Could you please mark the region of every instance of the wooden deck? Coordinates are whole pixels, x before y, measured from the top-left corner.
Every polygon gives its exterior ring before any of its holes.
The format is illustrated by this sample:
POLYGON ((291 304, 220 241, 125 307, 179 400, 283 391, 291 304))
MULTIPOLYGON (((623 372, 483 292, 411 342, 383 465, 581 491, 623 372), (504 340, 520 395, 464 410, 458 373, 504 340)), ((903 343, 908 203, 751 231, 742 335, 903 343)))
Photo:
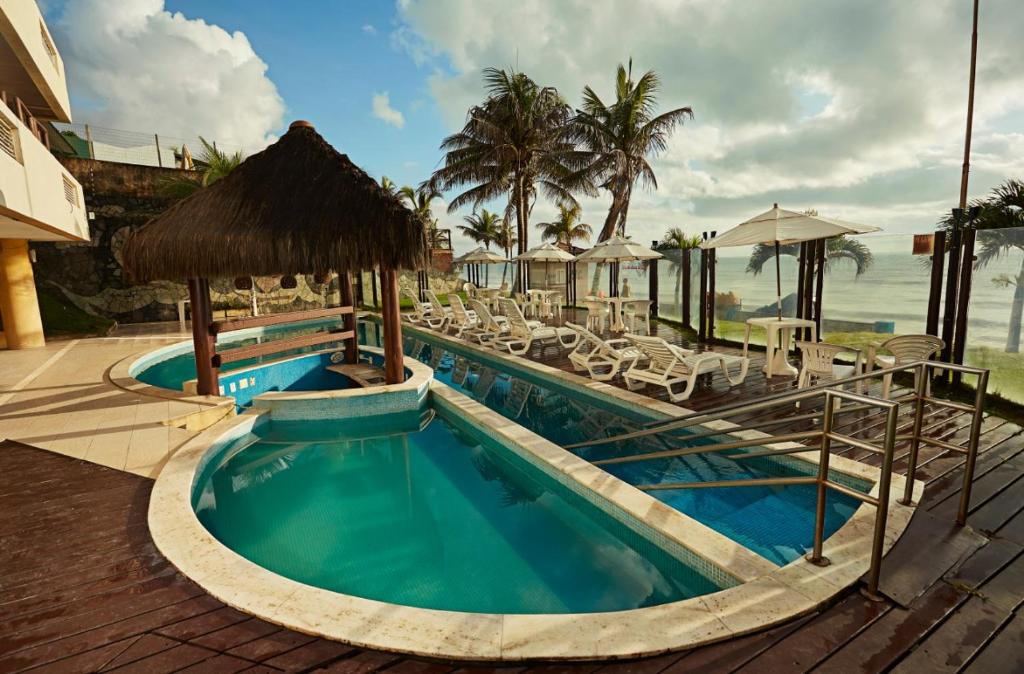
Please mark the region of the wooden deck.
MULTIPOLYGON (((224 606, 180 574, 155 550, 145 523, 151 480, 14 442, 0 443, 0 673, 26 670, 53 671, 227 672, 318 671, 430 674, 453 671, 492 672, 494 668, 458 666, 357 649, 282 629, 224 606)), ((883 562, 882 587, 889 599, 876 604, 852 590, 818 613, 760 633, 685 652, 630 662, 510 667, 499 671, 560 671, 644 674, 663 672, 793 672, 968 671, 988 673, 1024 671, 1024 436, 1019 426, 991 416, 984 423, 968 528, 952 525, 962 478, 960 457, 942 452, 923 452, 921 474, 928 482, 923 503, 904 536, 883 562)), ((766 382, 755 364, 746 383, 732 390, 716 376, 685 405, 702 409, 757 396, 792 385, 786 380, 766 382)), ((940 437, 957 440, 966 436, 968 420, 962 413, 934 410, 926 421, 940 437)), ((869 437, 878 433, 877 420, 867 415, 848 422, 847 432, 869 437)), ((570 367, 562 354, 547 351, 534 356, 561 367, 570 367)))

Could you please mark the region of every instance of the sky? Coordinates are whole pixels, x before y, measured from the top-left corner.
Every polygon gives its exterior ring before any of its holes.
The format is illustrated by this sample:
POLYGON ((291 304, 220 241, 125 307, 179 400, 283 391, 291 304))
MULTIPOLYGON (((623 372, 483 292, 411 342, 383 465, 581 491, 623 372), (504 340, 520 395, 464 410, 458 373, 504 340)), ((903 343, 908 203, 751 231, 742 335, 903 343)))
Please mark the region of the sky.
MULTIPOLYGON (((823 215, 880 226, 890 237, 878 237, 877 245, 904 246, 905 238, 890 235, 929 231, 958 199, 965 125, 971 18, 970 0, 772 0, 517 0, 308 0, 288 2, 245 0, 41 0, 41 6, 65 62, 75 120, 112 128, 190 137, 200 134, 230 148, 256 152, 284 132, 293 119, 307 119, 332 144, 375 177, 386 175, 399 184, 417 185, 441 164, 440 140, 462 126, 468 108, 483 99, 482 68, 518 68, 543 85, 555 86, 571 105, 579 105, 585 84, 609 99, 617 65, 632 59, 634 72, 654 70, 661 76, 660 109, 691 106, 695 118, 676 130, 665 152, 652 160, 659 188, 634 192, 626 233, 646 243, 675 225, 691 233, 728 228, 777 204, 795 210, 814 208, 823 215)), ((970 194, 978 198, 1009 177, 1024 178, 1024 13, 1019 0, 982 0, 970 194)), ((600 229, 610 198, 582 198, 583 220, 600 229)), ((469 210, 448 213, 443 199, 434 210, 444 228, 459 225, 469 210)), ((530 222, 551 220, 555 207, 541 199, 530 222)), ((472 245, 456 234, 454 247, 462 253, 472 245)))

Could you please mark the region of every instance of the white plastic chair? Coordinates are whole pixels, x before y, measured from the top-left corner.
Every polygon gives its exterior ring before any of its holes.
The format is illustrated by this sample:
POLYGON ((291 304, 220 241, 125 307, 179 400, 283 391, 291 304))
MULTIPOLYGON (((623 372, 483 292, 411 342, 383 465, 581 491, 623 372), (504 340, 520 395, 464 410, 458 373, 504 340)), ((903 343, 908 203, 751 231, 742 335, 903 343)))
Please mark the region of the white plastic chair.
POLYGON ((463 290, 466 294, 468 299, 475 299, 477 296, 477 286, 470 282, 465 282, 462 287, 463 290))
POLYGON ((561 293, 554 293, 548 296, 549 311, 560 320, 562 319, 562 315, 564 303, 563 297, 561 293))
POLYGON ((627 302, 623 301, 624 307, 623 313, 625 322, 629 331, 635 333, 639 333, 638 327, 643 326, 643 335, 650 335, 650 308, 653 303, 651 300, 631 300, 627 302))
MULTIPOLYGON (((945 347, 945 342, 938 337, 926 334, 914 334, 894 337, 880 343, 874 342, 869 345, 868 356, 867 360, 869 371, 876 366, 884 369, 930 359, 945 347), (878 354, 880 350, 888 351, 890 354, 878 354)), ((882 398, 888 399, 891 391, 892 375, 888 374, 883 377, 882 398)), ((925 381, 925 394, 930 396, 930 381, 925 381)), ((915 391, 917 384, 917 375, 915 371, 915 391)))
POLYGON ((576 371, 586 370, 591 378, 598 381, 605 381, 613 379, 625 364, 631 364, 636 360, 643 357, 643 353, 625 338, 604 340, 586 328, 568 321, 565 326, 579 333, 579 341, 568 357, 576 371))
POLYGON ((604 332, 606 324, 610 325, 611 314, 608 304, 594 300, 584 300, 584 306, 587 311, 586 324, 587 329, 599 334, 604 332))
POLYGON ((701 374, 710 373, 720 368, 731 386, 744 382, 750 363, 749 358, 712 352, 697 353, 668 343, 663 338, 628 334, 627 338, 647 357, 646 365, 640 367, 641 360, 636 360, 623 375, 629 390, 639 390, 648 384, 652 384, 664 387, 671 402, 682 402, 690 397, 701 374), (678 384, 686 384, 682 392, 676 393, 672 387, 678 384), (738 366, 738 374, 730 374, 730 367, 738 366))
MULTIPOLYGON (((861 374, 864 354, 861 350, 842 345, 819 342, 810 342, 799 340, 795 344, 801 353, 802 363, 797 382, 797 389, 805 388, 815 384, 831 381, 837 381, 861 374), (855 353, 855 361, 853 365, 836 364, 836 357, 844 353, 855 353)), ((837 409, 840 404, 840 400, 836 398, 835 405, 837 409)))
POLYGON ((528 353, 534 341, 545 342, 553 341, 562 348, 571 348, 575 346, 579 337, 575 331, 566 327, 554 327, 542 325, 532 326, 528 323, 517 305, 510 300, 504 298, 501 302, 509 325, 509 334, 496 337, 493 342, 494 348, 506 351, 514 355, 523 355, 528 353))

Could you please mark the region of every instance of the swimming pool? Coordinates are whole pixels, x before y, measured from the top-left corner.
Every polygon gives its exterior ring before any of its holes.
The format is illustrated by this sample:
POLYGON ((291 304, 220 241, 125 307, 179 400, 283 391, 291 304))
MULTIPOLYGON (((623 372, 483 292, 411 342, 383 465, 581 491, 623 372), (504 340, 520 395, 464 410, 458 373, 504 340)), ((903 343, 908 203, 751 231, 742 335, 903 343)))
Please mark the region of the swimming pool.
MULTIPOLYGON (((407 331, 403 346, 406 354, 434 368, 434 377, 559 446, 639 429, 653 417, 611 403, 604 397, 565 383, 550 381, 517 367, 497 354, 482 354, 419 332, 407 331)), ((816 493, 814 485, 794 485, 703 489, 653 490, 650 495, 741 544, 775 564, 783 565, 800 557, 812 546, 816 493)), ((812 474, 816 469, 812 464, 792 458, 764 458, 737 460, 729 456, 750 449, 601 466, 604 470, 632 485, 727 480, 812 474)), ((190 350, 147 365, 135 376, 143 381, 169 387, 180 386, 195 365, 190 350)), ((595 460, 665 449, 655 438, 643 438, 626 442, 595 446, 578 451, 582 459, 595 460)), ((844 494, 829 492, 826 504, 825 536, 831 536, 853 513, 860 503, 844 494)), ((258 337, 244 336, 244 343, 254 339, 282 338, 331 326, 330 321, 318 321, 278 329, 258 337)), ((379 325, 371 321, 358 323, 361 343, 379 345, 379 325)), ((871 484, 836 472, 834 479, 866 492, 871 484)), ((718 441, 714 438, 702 438, 692 444, 708 444, 718 441)))
MULTIPOLYGON (((404 338, 405 353, 431 366, 437 379, 560 446, 640 429, 651 417, 611 406, 590 395, 584 401, 566 385, 560 385, 512 368, 496 355, 481 363, 480 354, 418 336, 404 338)), ((800 557, 812 547, 817 488, 810 485, 654 490, 649 494, 781 566, 800 557)), ((814 474, 816 466, 793 458, 762 458, 738 460, 729 457, 749 449, 600 466, 606 471, 633 485, 673 482, 697 482, 814 474)), ((619 443, 595 446, 579 451, 581 458, 593 460, 660 450, 665 448, 651 437, 619 443)), ((825 536, 830 536, 843 525, 860 505, 857 500, 839 493, 829 493, 826 505, 825 536)), ((867 492, 871 484, 835 472, 835 479, 867 492)), ((371 344, 379 339, 375 323, 363 327, 363 339, 371 344)), ((692 445, 717 443, 717 438, 704 438, 692 441, 692 445)))
MULTIPOLYGON (((191 342, 158 351, 153 358, 142 363, 130 373, 143 383, 177 391, 183 390, 184 382, 196 379, 195 360, 191 342)), ((341 328, 341 318, 329 318, 257 329, 241 330, 218 338, 218 352, 284 338, 341 328)), ((323 345, 287 350, 270 355, 230 362, 222 366, 221 373, 229 372, 272 360, 322 349, 323 345)))
POLYGON ((218 540, 246 558, 282 576, 331 591, 406 606, 468 612, 532 614, 619 611, 658 605, 719 591, 724 586, 649 541, 472 426, 443 413, 419 429, 418 418, 388 416, 385 426, 372 420, 268 422, 239 446, 228 445, 197 477, 192 503, 201 522, 218 540))

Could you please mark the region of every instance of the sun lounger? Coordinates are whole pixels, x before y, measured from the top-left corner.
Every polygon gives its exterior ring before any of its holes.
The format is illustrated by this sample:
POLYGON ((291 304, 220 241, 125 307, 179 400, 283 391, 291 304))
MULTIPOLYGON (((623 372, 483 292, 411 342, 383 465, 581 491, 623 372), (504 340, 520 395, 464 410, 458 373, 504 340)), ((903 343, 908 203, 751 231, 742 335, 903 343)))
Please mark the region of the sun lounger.
POLYGON ((605 382, 615 377, 624 364, 630 364, 644 355, 626 339, 616 339, 604 340, 589 330, 570 321, 565 325, 579 334, 579 341, 568 357, 574 368, 578 371, 586 370, 592 379, 605 382))
POLYGON ((749 367, 749 358, 712 352, 699 353, 670 344, 661 338, 627 335, 628 339, 648 358, 643 366, 639 360, 635 361, 623 375, 629 390, 637 390, 649 384, 663 386, 672 402, 684 401, 690 397, 700 375, 710 373, 720 368, 731 385, 743 383, 749 367), (672 387, 680 384, 685 384, 683 391, 678 393, 672 387), (735 375, 730 374, 730 369, 739 369, 735 375))
POLYGON ((509 330, 508 334, 496 337, 492 342, 496 349, 507 351, 514 355, 523 355, 529 352, 534 341, 547 342, 553 341, 563 348, 571 348, 575 346, 579 338, 578 334, 570 328, 531 325, 527 322, 516 303, 508 299, 502 299, 501 304, 509 324, 509 330))

